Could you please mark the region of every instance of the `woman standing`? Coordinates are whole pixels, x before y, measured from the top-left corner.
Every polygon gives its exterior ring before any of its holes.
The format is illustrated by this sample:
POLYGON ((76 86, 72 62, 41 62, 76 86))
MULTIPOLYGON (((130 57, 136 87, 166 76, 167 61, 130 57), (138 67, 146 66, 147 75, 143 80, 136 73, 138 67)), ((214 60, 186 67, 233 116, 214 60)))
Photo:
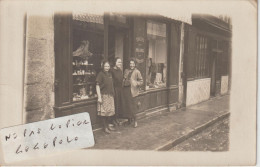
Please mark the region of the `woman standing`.
POLYGON ((136 70, 136 63, 134 59, 131 59, 130 62, 130 69, 126 69, 124 73, 123 86, 123 106, 124 116, 128 118, 128 123, 130 124, 133 120, 134 124, 134 127, 137 127, 136 113, 137 109, 137 104, 135 98, 139 93, 139 89, 142 84, 143 84, 143 80, 140 72, 137 68, 136 70))
POLYGON ((121 117, 122 107, 122 96, 123 78, 122 65, 122 61, 119 57, 115 58, 115 65, 111 70, 113 81, 115 96, 114 94, 115 104, 115 114, 113 120, 113 124, 115 125, 119 125, 119 121, 118 119, 120 115, 121 117))
POLYGON ((98 104, 97 108, 98 112, 98 115, 101 116, 104 129, 105 132, 107 133, 111 133, 110 130, 115 130, 108 126, 109 118, 115 114, 114 99, 114 90, 112 76, 110 72, 109 73, 110 66, 108 61, 104 61, 102 64, 102 71, 100 72, 99 73, 96 79, 96 89, 98 97, 98 104))

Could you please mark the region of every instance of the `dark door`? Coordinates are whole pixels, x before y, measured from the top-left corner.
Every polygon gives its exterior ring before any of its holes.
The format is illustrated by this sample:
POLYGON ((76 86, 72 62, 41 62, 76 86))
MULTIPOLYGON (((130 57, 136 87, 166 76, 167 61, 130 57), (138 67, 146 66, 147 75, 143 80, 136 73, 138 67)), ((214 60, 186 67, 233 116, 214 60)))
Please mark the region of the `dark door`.
POLYGON ((211 79, 211 83, 210 92, 211 96, 215 96, 216 92, 216 62, 217 54, 216 52, 212 52, 211 63, 211 67, 210 65, 211 71, 210 69, 211 73, 210 75, 211 79))
POLYGON ((72 28, 72 15, 70 14, 55 14, 54 19, 54 40, 55 62, 55 107, 57 107, 70 104, 72 100, 72 88, 71 90, 72 84, 72 63, 71 65, 72 59, 72 50, 71 46, 72 46, 71 40, 72 28))
POLYGON ((127 68, 128 52, 128 33, 128 29, 126 28, 119 27, 113 26, 109 26, 109 30, 108 41, 109 41, 108 46, 108 60, 112 63, 110 64, 114 65, 114 58, 117 57, 121 58, 121 59, 123 62, 123 69, 127 68))

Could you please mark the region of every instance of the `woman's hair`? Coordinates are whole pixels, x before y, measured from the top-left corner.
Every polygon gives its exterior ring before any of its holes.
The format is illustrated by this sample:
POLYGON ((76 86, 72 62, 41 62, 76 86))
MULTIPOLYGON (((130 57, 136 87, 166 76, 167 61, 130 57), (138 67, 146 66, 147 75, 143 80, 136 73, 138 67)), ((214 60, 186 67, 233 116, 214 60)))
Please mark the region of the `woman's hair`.
POLYGON ((103 60, 101 63, 101 67, 103 71, 104 70, 104 66, 107 62, 110 66, 110 64, 108 60, 103 60))
POLYGON ((135 64, 136 67, 137 63, 135 58, 134 58, 130 58, 129 63, 129 65, 132 60, 135 64))
POLYGON ((122 58, 116 57, 114 59, 114 66, 115 66, 118 59, 122 60, 120 59, 122 58))

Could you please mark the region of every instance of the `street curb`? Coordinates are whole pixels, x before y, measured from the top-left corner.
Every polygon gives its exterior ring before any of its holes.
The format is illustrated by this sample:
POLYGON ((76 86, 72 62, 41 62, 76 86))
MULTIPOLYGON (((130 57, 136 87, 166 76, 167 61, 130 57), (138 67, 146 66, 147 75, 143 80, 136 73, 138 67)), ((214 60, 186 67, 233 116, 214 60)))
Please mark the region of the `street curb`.
POLYGON ((169 150, 177 145, 181 143, 187 139, 195 135, 209 127, 214 124, 230 116, 230 113, 228 112, 216 117, 213 119, 197 127, 192 131, 176 139, 168 141, 167 143, 161 146, 156 148, 155 150, 158 151, 165 151, 169 150))

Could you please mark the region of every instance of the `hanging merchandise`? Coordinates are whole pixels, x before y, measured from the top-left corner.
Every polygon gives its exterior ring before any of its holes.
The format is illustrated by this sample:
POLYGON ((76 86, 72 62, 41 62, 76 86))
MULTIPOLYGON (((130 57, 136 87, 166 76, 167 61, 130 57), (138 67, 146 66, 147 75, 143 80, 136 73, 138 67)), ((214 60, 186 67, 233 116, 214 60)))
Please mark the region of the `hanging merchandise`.
POLYGON ((85 60, 89 60, 87 59, 93 55, 94 54, 90 52, 89 49, 89 41, 87 40, 83 40, 82 42, 81 40, 81 44, 80 46, 77 50, 73 52, 73 56, 78 56, 84 59, 85 60))

